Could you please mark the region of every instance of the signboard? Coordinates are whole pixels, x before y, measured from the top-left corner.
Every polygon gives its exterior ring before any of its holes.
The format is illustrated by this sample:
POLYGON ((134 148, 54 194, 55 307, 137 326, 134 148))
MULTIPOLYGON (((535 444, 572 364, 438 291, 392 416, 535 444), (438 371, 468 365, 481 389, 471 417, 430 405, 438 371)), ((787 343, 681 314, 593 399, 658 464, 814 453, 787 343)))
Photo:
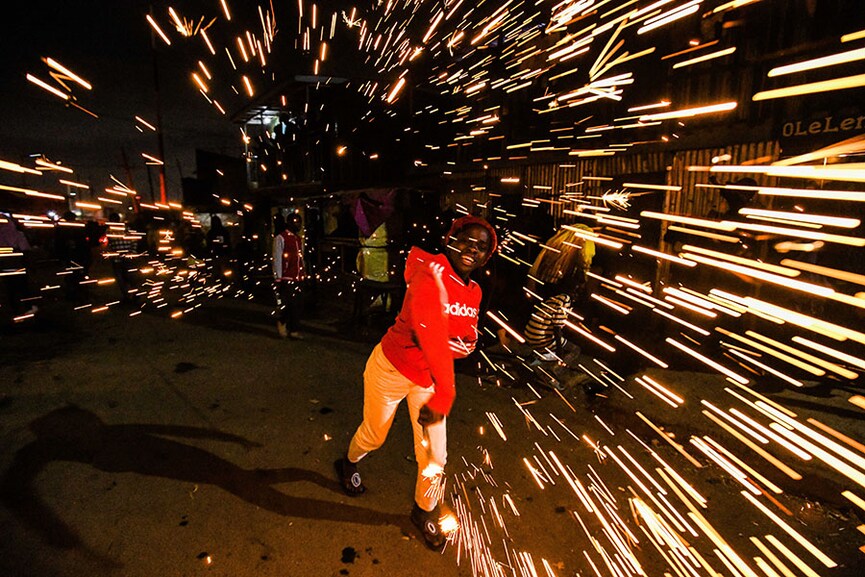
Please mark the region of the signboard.
POLYGON ((857 110, 852 111, 848 109, 843 112, 834 112, 812 115, 801 118, 783 118, 779 123, 776 136, 781 146, 781 154, 785 157, 815 150, 858 135, 865 134, 865 115, 857 110))
POLYGON ((840 133, 838 138, 843 139, 847 135, 851 136, 865 131, 865 115, 840 117, 826 116, 818 120, 804 121, 803 120, 791 121, 784 123, 782 127, 782 137, 787 138, 803 136, 828 135, 836 133, 840 133))

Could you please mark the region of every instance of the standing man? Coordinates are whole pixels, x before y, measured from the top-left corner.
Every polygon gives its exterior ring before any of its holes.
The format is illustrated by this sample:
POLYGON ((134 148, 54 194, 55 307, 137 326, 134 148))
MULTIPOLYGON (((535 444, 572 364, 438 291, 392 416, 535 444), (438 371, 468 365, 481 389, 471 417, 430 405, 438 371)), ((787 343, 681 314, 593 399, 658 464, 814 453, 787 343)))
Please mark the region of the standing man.
POLYGON ((1 286, 5 286, 6 297, 9 307, 9 313, 13 318, 23 314, 34 314, 38 308, 32 304, 33 299, 29 279, 27 260, 31 246, 20 225, 10 213, 0 214, 0 276, 1 286), (30 302, 29 310, 25 310, 26 302, 30 302))
POLYGON ((305 276, 302 246, 302 242, 299 235, 302 221, 300 215, 292 213, 285 222, 279 217, 275 222, 275 235, 273 247, 273 268, 276 290, 277 309, 276 313, 278 334, 282 338, 289 337, 296 340, 303 338, 299 330, 299 320, 301 307, 302 289, 302 282, 305 276))
POLYGON ((67 299, 79 303, 85 302, 89 295, 86 285, 82 284, 88 277, 90 267, 92 263, 91 240, 87 234, 85 223, 78 221, 75 212, 69 211, 64 214, 62 221, 58 222, 55 228, 55 250, 59 261, 64 270, 60 271, 65 277, 67 299))
POLYGON ((231 249, 229 232, 218 216, 211 216, 210 228, 206 236, 206 243, 213 269, 213 274, 218 277, 226 274, 231 249))
POLYGON ((445 254, 430 254, 417 247, 412 248, 407 258, 405 277, 408 286, 402 309, 393 325, 372 352, 365 367, 363 420, 352 438, 346 454, 334 464, 341 486, 348 495, 357 496, 366 491, 356 465, 361 459, 384 443, 399 404, 407 399, 413 434, 415 456, 418 468, 411 520, 420 530, 427 545, 437 551, 446 541, 441 504, 443 471, 446 461, 446 418, 456 397, 453 359, 465 357, 473 351, 478 337, 477 324, 482 289, 469 276, 483 266, 496 249, 496 236, 493 227, 483 219, 467 216, 455 220, 445 240, 445 254))

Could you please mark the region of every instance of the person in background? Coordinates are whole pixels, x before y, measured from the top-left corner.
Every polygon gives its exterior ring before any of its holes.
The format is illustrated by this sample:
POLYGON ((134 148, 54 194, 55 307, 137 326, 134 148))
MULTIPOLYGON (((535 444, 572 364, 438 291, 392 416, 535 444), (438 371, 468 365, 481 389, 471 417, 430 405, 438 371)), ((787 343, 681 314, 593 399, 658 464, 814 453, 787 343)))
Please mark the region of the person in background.
POLYGON ((227 276, 231 274, 228 269, 230 253, 230 239, 228 229, 224 226, 220 217, 216 216, 212 216, 210 226, 206 236, 206 246, 211 262, 212 271, 214 275, 223 276, 227 276))
MULTIPOLYGON (((525 342, 521 343, 507 335, 484 352, 493 358, 499 358, 503 364, 513 367, 512 374, 523 373, 524 368, 531 369, 532 382, 562 391, 566 388, 562 376, 581 352, 580 347, 566 339, 564 331, 566 321, 577 323, 582 317, 572 312, 573 308, 579 305, 581 300, 580 296, 585 284, 585 275, 580 271, 576 271, 560 282, 549 286, 542 293, 553 295, 536 302, 523 331, 525 342)), ((498 372, 487 374, 485 378, 494 381, 498 378, 498 372)), ((536 298, 543 298, 541 294, 536 298)))
POLYGON ((305 276, 302 242, 300 237, 301 217, 294 212, 286 221, 279 217, 275 221, 273 249, 273 272, 275 281, 277 308, 277 332, 282 339, 287 337, 298 340, 303 338, 299 330, 302 293, 302 282, 305 276))
POLYGON ((31 250, 31 246, 21 227, 11 214, 0 214, 0 279, 5 289, 7 303, 9 308, 7 312, 13 316, 35 314, 38 308, 32 303, 33 299, 27 267, 27 253, 31 250))
POLYGON ((369 237, 359 236, 360 247, 356 261, 357 269, 362 278, 378 282, 386 282, 390 280, 389 276, 388 255, 387 251, 388 243, 388 232, 386 223, 381 223, 369 237))
POLYGON ((525 331, 526 342, 533 348, 540 361, 553 361, 561 359, 564 353, 564 345, 566 341, 563 335, 562 330, 571 308, 571 295, 565 291, 551 297, 536 305, 526 326, 525 331))
POLYGON ((87 287, 81 282, 87 279, 92 261, 91 246, 85 228, 85 224, 77 220, 77 216, 73 211, 69 211, 64 214, 62 221, 56 224, 55 249, 60 263, 62 267, 66 286, 66 294, 68 299, 75 302, 84 302, 88 296, 87 287))
POLYGON ((129 293, 135 291, 132 281, 132 276, 129 270, 132 264, 132 260, 135 256, 138 238, 130 234, 118 213, 112 213, 109 217, 109 222, 107 234, 107 246, 103 256, 110 260, 115 280, 120 294, 121 302, 126 303, 134 302, 135 298, 129 293))
POLYGON ((474 349, 478 338, 477 325, 482 290, 469 276, 484 265, 497 248, 495 229, 483 219, 467 216, 455 220, 445 240, 445 254, 431 254, 413 246, 407 257, 405 277, 408 286, 402 308, 396 320, 369 357, 364 373, 364 396, 363 419, 351 440, 346 454, 334 463, 342 489, 352 497, 366 492, 356 464, 366 455, 384 443, 399 404, 407 399, 413 434, 415 456, 418 468, 411 519, 421 532, 427 545, 435 551, 443 547, 446 539, 441 499, 443 470, 446 462, 446 418, 456 397, 453 359, 468 356, 474 349))
POLYGON ((217 216, 211 217, 211 225, 206 237, 207 247, 210 254, 215 260, 227 254, 229 250, 229 236, 228 231, 223 224, 221 219, 217 216))
POLYGON ((544 300, 536 304, 526 325, 524 333, 528 345, 532 346, 540 361, 562 361, 567 341, 563 334, 563 329, 572 309, 579 306, 585 297, 587 274, 595 253, 595 247, 593 241, 582 239, 578 246, 572 241, 577 240, 569 236, 556 235, 548 241, 547 247, 569 241, 568 252, 560 251, 552 257, 556 262, 545 264, 545 255, 540 255, 530 272, 531 278, 543 278, 546 284, 542 286, 531 286, 544 300))
MULTIPOLYGON (((545 248, 538 254, 528 274, 529 279, 525 291, 534 303, 527 314, 523 332, 525 342, 519 342, 503 329, 497 332, 497 343, 485 349, 485 353, 504 358, 504 363, 514 367, 518 373, 524 368, 531 368, 532 380, 538 384, 562 391, 565 387, 562 377, 581 351, 580 347, 568 341, 565 337, 564 331, 567 320, 575 324, 583 319, 586 296, 587 273, 594 257, 595 246, 592 241, 576 237, 570 229, 562 229, 544 243, 545 248), (582 314, 575 314, 572 309, 578 309, 582 314)), ((500 377, 497 371, 487 375, 483 378, 495 381, 500 377)), ((509 319, 526 318, 521 314, 513 315, 509 309, 509 319)), ((577 227, 590 231, 588 227, 577 225, 577 227)))

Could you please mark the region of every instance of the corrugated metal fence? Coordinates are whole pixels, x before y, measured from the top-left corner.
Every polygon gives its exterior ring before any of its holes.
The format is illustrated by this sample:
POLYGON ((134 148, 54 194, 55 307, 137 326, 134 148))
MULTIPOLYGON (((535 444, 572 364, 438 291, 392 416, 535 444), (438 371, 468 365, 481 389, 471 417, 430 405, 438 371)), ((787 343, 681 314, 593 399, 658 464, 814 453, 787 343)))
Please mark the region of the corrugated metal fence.
MULTIPOLYGON (((561 200, 562 196, 581 192, 587 196, 599 196, 610 189, 615 181, 621 182, 622 177, 638 179, 641 174, 666 173, 666 185, 682 186, 681 191, 667 192, 663 205, 665 212, 705 217, 720 204, 719 188, 699 188, 696 184, 709 184, 710 172, 689 170, 693 166, 709 167, 715 158, 726 164, 769 164, 779 157, 779 144, 773 141, 732 145, 727 147, 682 151, 671 153, 636 153, 586 158, 576 158, 571 162, 528 164, 459 173, 451 177, 453 192, 442 199, 445 205, 458 204, 470 210, 474 207, 486 204, 491 195, 519 195, 523 198, 535 199, 551 203, 550 211, 557 221, 570 221, 561 211, 567 206, 561 200), (614 180, 597 180, 608 177, 614 180)), ((771 186, 775 184, 776 178, 758 175, 754 178, 760 185, 771 186)), ((723 173, 718 179, 723 184, 729 180, 723 173)))
MULTIPOLYGON (((640 175, 653 175, 646 183, 680 186, 682 190, 665 192, 661 209, 666 213, 705 217, 721 206, 720 187, 697 187, 698 184, 711 184, 710 175, 716 175, 715 184, 722 185, 738 180, 737 175, 710 172, 692 167, 709 167, 717 163, 736 165, 769 164, 779 158, 779 144, 774 141, 730 145, 726 147, 659 153, 636 153, 586 158, 576 158, 571 162, 527 164, 458 173, 450 176, 451 192, 442 196, 442 208, 456 208, 471 211, 490 208, 489 199, 501 196, 513 197, 512 207, 525 199, 535 199, 549 204, 549 211, 557 224, 574 222, 574 218, 562 212, 567 208, 572 208, 579 193, 581 197, 598 197, 627 179, 641 183, 640 175), (666 177, 659 183, 659 174, 666 177)), ((778 178, 762 175, 749 175, 761 186, 775 186, 778 178)), ((658 279, 666 279, 669 268, 662 263, 658 279)), ((667 251, 671 248, 661 240, 657 248, 667 251)), ((664 221, 659 238, 664 238, 667 226, 664 221)), ((485 215, 491 218, 497 216, 485 210, 485 215)), ((771 196, 765 203, 771 209, 771 196)), ((599 204, 598 199, 589 199, 594 204, 599 204)))

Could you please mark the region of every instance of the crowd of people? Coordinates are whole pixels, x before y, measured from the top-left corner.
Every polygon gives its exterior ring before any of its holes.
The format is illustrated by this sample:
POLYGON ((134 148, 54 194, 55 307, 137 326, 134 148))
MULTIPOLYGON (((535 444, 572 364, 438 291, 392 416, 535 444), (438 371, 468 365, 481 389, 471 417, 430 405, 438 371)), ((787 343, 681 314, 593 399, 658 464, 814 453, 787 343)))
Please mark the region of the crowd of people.
POLYGON ((163 215, 140 213, 125 220, 120 213, 111 213, 105 219, 83 218, 73 210, 56 217, 15 216, 10 212, 0 212, 0 320, 1 324, 15 323, 30 319, 39 311, 40 303, 60 293, 61 298, 77 306, 90 301, 95 276, 112 278, 116 291, 110 296, 124 304, 137 304, 137 294, 144 280, 140 268, 145 262, 183 256, 218 262, 228 254, 228 233, 218 240, 187 219, 163 215))

